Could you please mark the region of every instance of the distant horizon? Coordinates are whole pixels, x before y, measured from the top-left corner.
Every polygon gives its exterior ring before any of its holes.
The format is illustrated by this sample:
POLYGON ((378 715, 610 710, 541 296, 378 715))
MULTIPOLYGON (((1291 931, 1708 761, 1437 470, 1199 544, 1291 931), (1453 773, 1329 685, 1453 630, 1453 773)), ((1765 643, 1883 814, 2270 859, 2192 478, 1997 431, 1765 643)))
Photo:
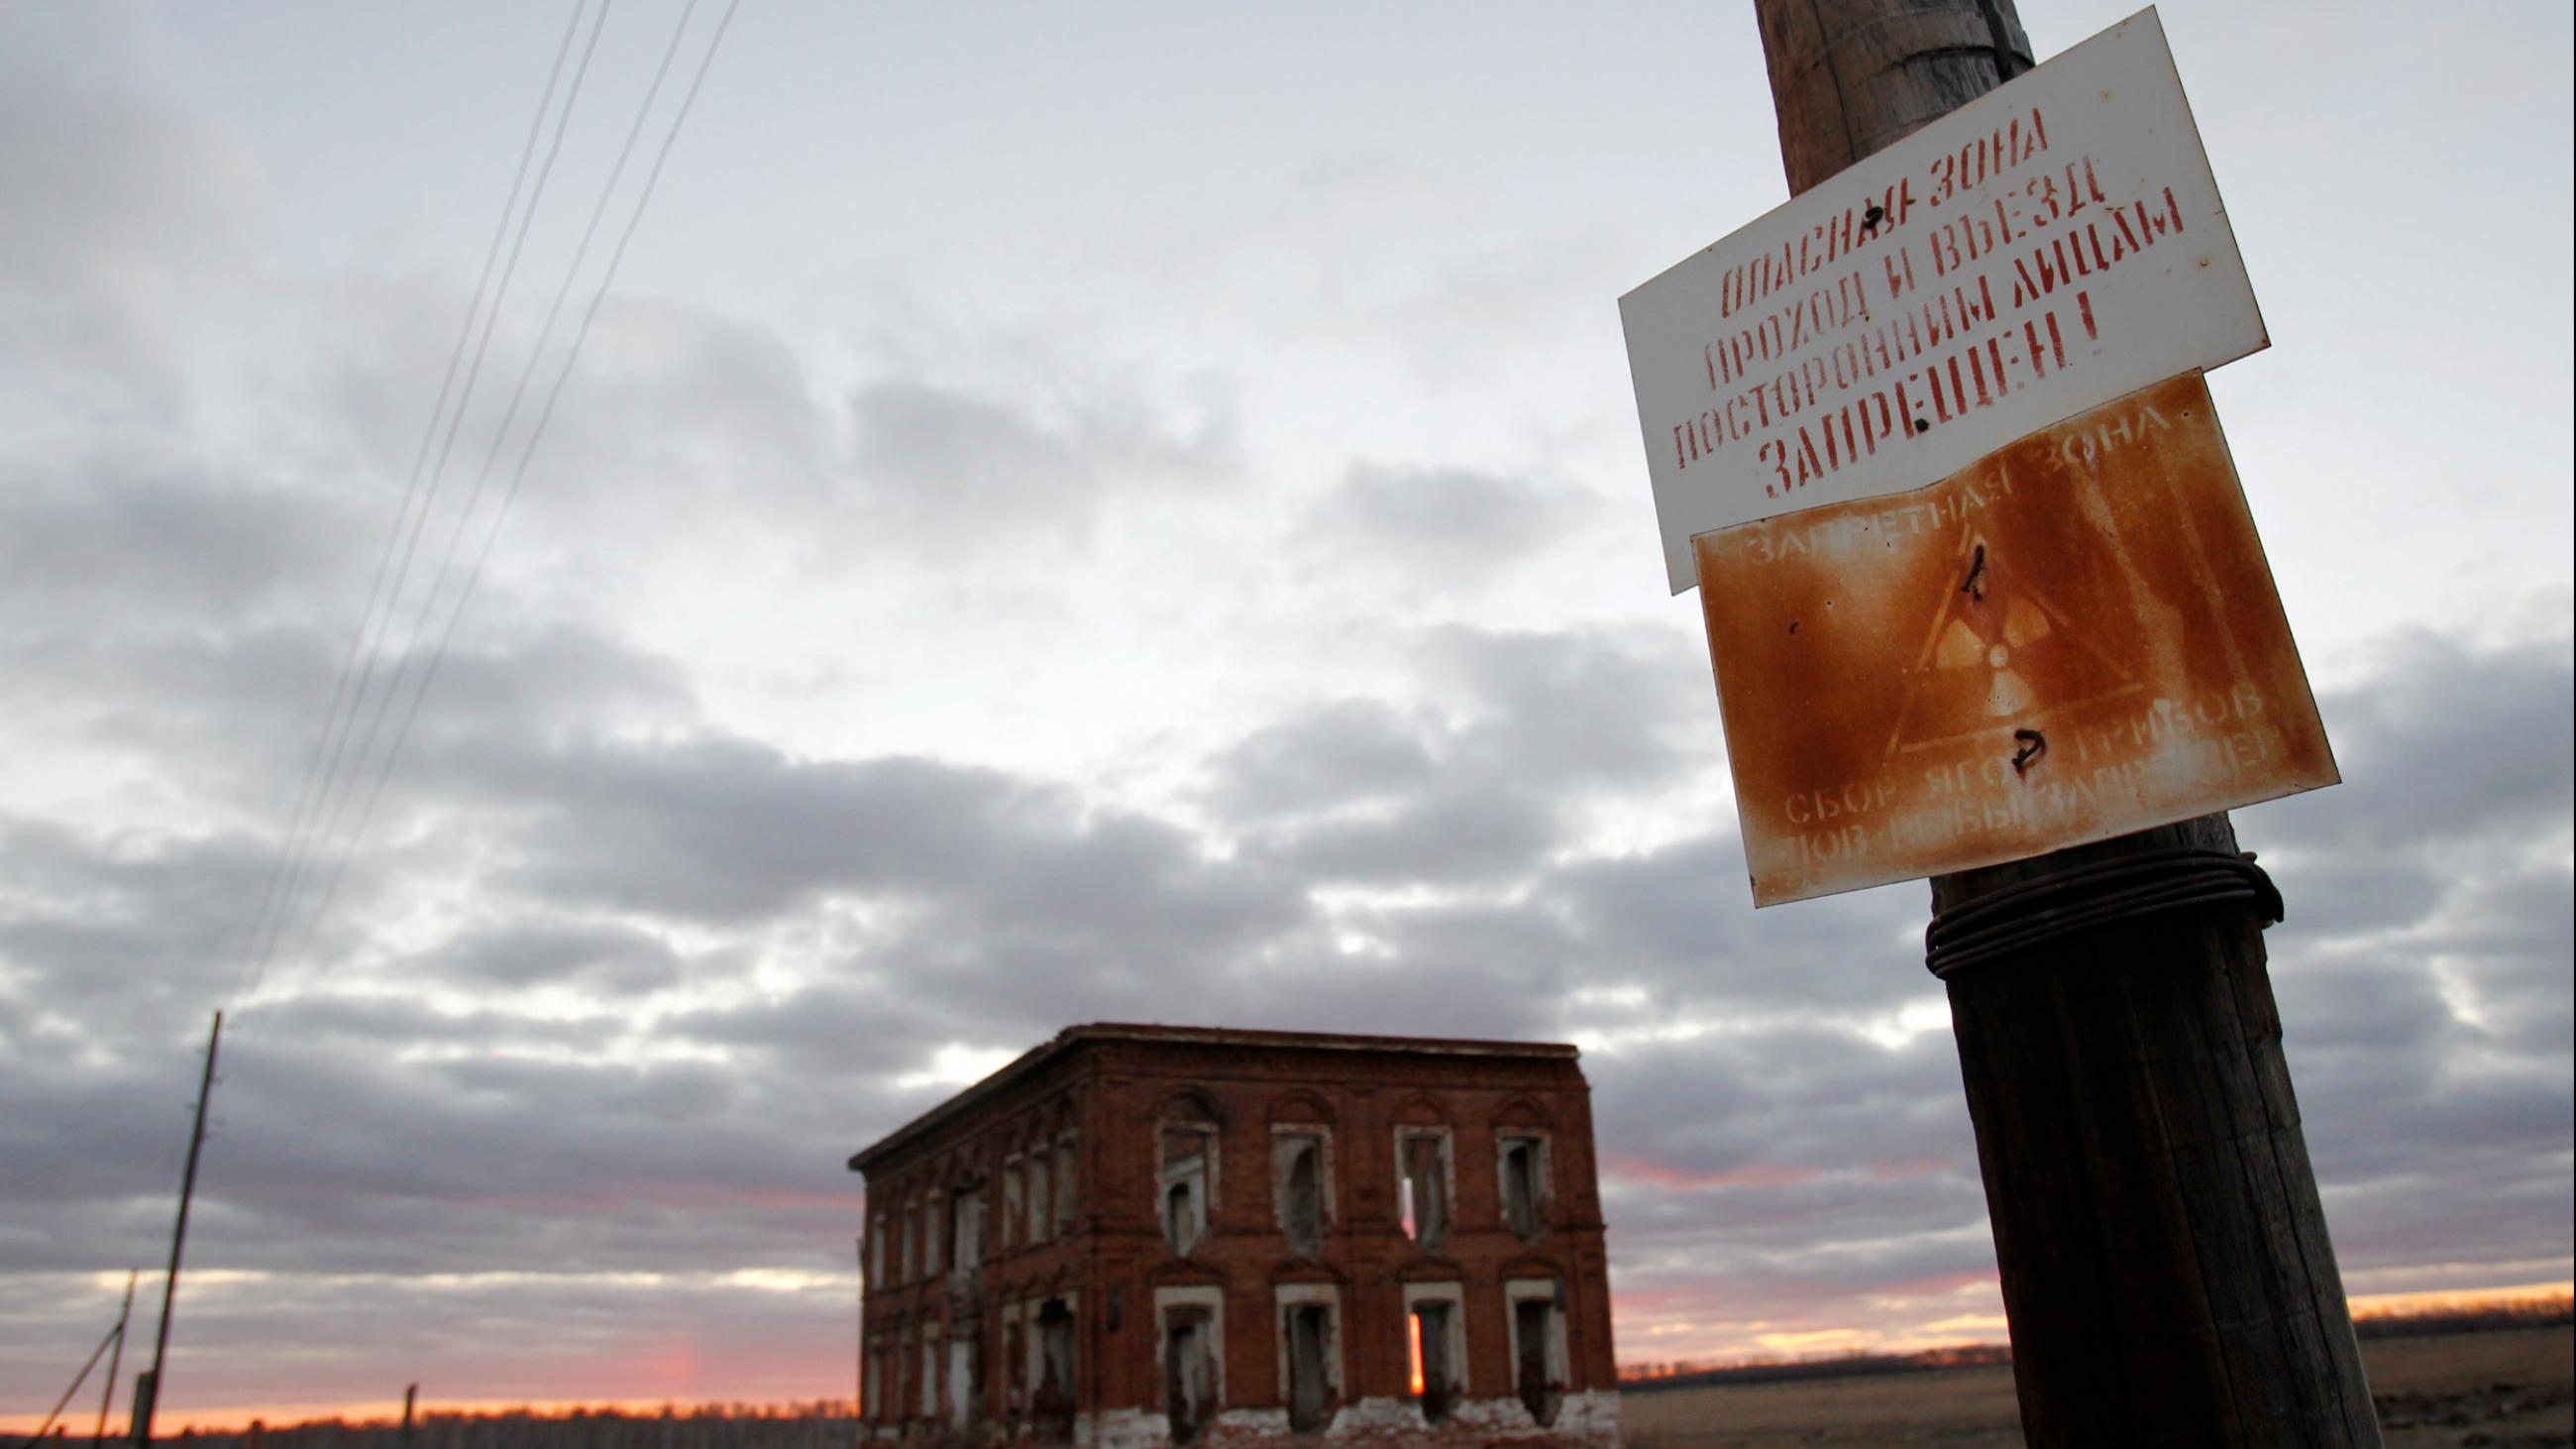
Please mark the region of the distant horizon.
MULTIPOLYGON (((644 1417, 700 1412, 822 1406, 831 1409, 857 1409, 857 1395, 817 1394, 766 1400, 565 1399, 557 1400, 437 1399, 425 1393, 414 1403, 416 1421, 434 1415, 527 1415, 551 1419, 604 1411, 644 1417)), ((183 1432, 239 1433, 255 1420, 268 1430, 333 1420, 355 1427, 400 1424, 402 1397, 218 1407, 195 1412, 176 1406, 156 1418, 156 1437, 171 1437, 183 1432)), ((2576 1279, 2468 1290, 2431 1290, 2359 1296, 2348 1299, 2356 1320, 2532 1306, 2576 1298, 2576 1279)), ((1688 1362, 1674 1376, 1740 1367, 1776 1364, 1829 1363, 1842 1358, 1905 1355, 1947 1349, 1976 1350, 2009 1348, 2008 1340, 1948 1339, 1906 1347, 1886 1346, 1785 1355, 1688 1362)), ((0 1414, 0 1433, 32 1434, 43 1414, 0 1414)), ((118 1438, 116 1426, 130 1409, 131 1380, 118 1387, 122 1403, 109 1417, 109 1439, 118 1438)), ((1665 1361, 1621 1359, 1622 1386, 1632 1381, 1636 1369, 1665 1361)), ((94 1423, 97 1396, 87 1395, 94 1423)))

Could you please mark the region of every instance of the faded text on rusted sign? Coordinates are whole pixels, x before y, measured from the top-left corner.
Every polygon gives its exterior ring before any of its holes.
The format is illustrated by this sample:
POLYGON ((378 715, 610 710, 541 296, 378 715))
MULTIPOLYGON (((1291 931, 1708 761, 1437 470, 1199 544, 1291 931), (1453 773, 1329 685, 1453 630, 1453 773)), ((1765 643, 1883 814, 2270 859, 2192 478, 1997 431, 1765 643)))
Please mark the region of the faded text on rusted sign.
POLYGON ((2006 861, 2336 782, 2336 766, 2203 381, 2195 371, 2031 434, 1927 489, 1791 513, 1693 538, 1756 903, 1769 904, 2006 861))

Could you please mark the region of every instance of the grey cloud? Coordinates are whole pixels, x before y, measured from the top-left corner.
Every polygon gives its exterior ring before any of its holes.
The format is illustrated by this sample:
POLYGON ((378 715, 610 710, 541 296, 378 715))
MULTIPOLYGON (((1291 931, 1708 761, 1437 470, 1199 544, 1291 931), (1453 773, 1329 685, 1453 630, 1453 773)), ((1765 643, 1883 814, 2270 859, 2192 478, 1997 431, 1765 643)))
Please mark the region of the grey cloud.
POLYGON ((1625 1156, 1684 1174, 1719 1177, 1754 1169, 1829 1172, 1920 1170, 1930 1165, 1973 1181, 1977 1173, 1954 1047, 1945 1031, 1917 1033, 1899 1047, 1884 1047, 1853 1033, 1785 1023, 1629 1047, 1591 1059, 1599 1131, 1625 1156))
POLYGON ((1557 901, 1579 926, 1608 980, 1646 986, 1664 1011, 1823 1002, 1851 1011, 1888 1010, 1932 988, 1921 964, 1921 932, 1930 917, 1924 886, 1900 885, 1756 912, 1749 909, 1741 845, 1730 832, 1693 837, 1645 854, 1573 862, 1554 881, 1557 901))
MULTIPOLYGON (((444 751, 451 745, 461 752, 481 746, 497 752, 526 747, 523 741, 558 741, 628 733, 644 723, 663 729, 693 722, 697 712, 694 691, 679 665, 594 631, 551 621, 520 624, 504 619, 453 646, 438 662, 438 674, 420 709, 417 743, 436 765, 455 763, 444 751)), ((437 642, 434 634, 412 653, 392 656, 380 671, 384 680, 404 682, 394 696, 398 705, 417 692, 437 642)))
POLYGON ((1508 877, 1533 867, 1558 837, 1552 810, 1536 799, 1480 791, 1464 783, 1408 801, 1384 818, 1336 818, 1295 830, 1273 847, 1284 860, 1320 881, 1396 885, 1508 877))
MULTIPOLYGON (((841 1197, 855 1193, 838 1163, 848 1137, 871 1125, 848 1101, 793 1110, 793 1098, 754 1091, 738 1072, 708 1062, 634 1063, 514 1055, 515 1030, 464 1054, 394 1059, 381 1043, 321 1032, 294 1039, 259 1035, 226 1056, 219 1125, 205 1170, 203 1262, 304 1272, 485 1270, 648 1271, 679 1262, 762 1261, 762 1240, 796 1223, 804 1233, 834 1230, 841 1197), (713 1218, 692 1211, 692 1204, 732 1204, 713 1218)), ((134 1095, 138 1069, 12 1079, 8 1149, 45 1192, 18 1195, 45 1229, 0 1244, 13 1271, 128 1260, 147 1254, 169 1183, 152 1172, 176 1117, 133 1143, 97 1137, 98 1105, 134 1095), (130 1199, 138 1212, 96 1213, 94 1206, 130 1199)))
POLYGON ((2388 643, 2371 684, 2323 699, 2348 784, 2240 813, 2239 836, 2275 866, 2291 915, 2269 938, 2288 1051, 2348 1270, 2358 1271, 2421 1256, 2435 1230, 2500 1257, 2563 1258, 2570 1197, 2565 1161, 2569 1095, 2571 877, 2558 854, 2571 826, 2569 747, 2570 663, 2564 641, 2486 650, 2420 632, 2388 643))
MULTIPOLYGON (((419 1277, 385 1265, 319 1279, 289 1276, 229 1284, 196 1283, 185 1291, 170 1371, 189 1408, 224 1402, 254 1405, 307 1402, 317 1382, 372 1384, 389 1360, 422 1385, 421 1412, 435 1415, 460 1399, 539 1403, 631 1397, 640 1365, 656 1391, 684 1404, 711 1400, 785 1403, 823 1396, 812 1370, 816 1346, 847 1335, 854 1259, 848 1233, 837 1233, 786 1252, 699 1270, 619 1280, 544 1270, 514 1277, 419 1277), (733 1267, 812 1274, 816 1287, 784 1292, 724 1280, 733 1267)), ((29 1281, 36 1302, 0 1322, 10 1341, 49 1346, 24 1397, 47 1403, 73 1367, 56 1365, 54 1345, 96 1338, 99 1323, 114 1321, 117 1289, 62 1274, 29 1281)))
POLYGON ((0 602, 17 601, 0 613, 0 637, 97 636, 104 625, 178 634, 201 632, 219 620, 228 631, 256 628, 282 614, 298 619, 346 571, 348 532, 327 502, 271 482, 209 475, 184 462, 98 457, 64 468, 17 464, 0 483, 0 602))
MULTIPOLYGON (((258 285, 241 246, 254 171, 242 148, 222 130, 152 109, 91 65, 51 66, 43 38, 22 50, 0 38, 0 381, 0 436, 60 445, 80 437, 70 423, 142 441, 183 428, 200 393, 186 363, 168 347, 170 314, 200 310, 258 285)), ((30 600, 0 598, 10 612, 30 607, 30 600)))
POLYGON ((1714 730, 1705 659, 1684 635, 1660 629, 1599 629, 1561 633, 1497 632, 1454 626, 1430 632, 1416 653, 1427 676, 1456 681, 1471 708, 1481 706, 1484 716, 1460 741, 1461 751, 1490 776, 1525 778, 1553 791, 1576 785, 1664 783, 1688 763, 1714 763, 1714 752, 1685 745, 1692 737, 1713 744, 1714 730))
POLYGON ((2576 777, 2568 740, 2576 733, 2576 680, 2566 639, 2491 650, 2470 647, 2427 631, 2388 640, 2365 687, 2323 697, 2319 703, 2335 743, 2346 784, 2266 808, 2261 819, 2295 843, 2413 851, 2473 834, 2486 837, 2567 820, 2576 777))
POLYGON ((200 1004, 212 999, 235 973, 274 860, 257 842, 235 835, 149 839, 97 839, 49 822, 0 818, 0 994, 12 1009, 0 1013, 0 1040, 35 1060, 74 1058, 103 1029, 115 1038, 144 1037, 200 1015, 200 1004))
POLYGON ((920 990, 889 972, 851 969, 789 992, 736 1005, 675 1013, 659 1022, 655 1032, 673 1040, 723 1046, 779 1079, 831 1084, 839 1090, 859 1090, 926 1066, 934 1052, 953 1041, 1012 1041, 1007 1024, 946 992, 920 990))
POLYGON ((0 293, 38 317, 50 311, 67 321, 120 288, 185 277, 209 258, 232 256, 226 229, 239 218, 238 198, 253 176, 248 156, 216 129, 150 108, 95 78, 57 75, 30 59, 13 59, 0 75, 0 195, 16 199, 0 222, 0 293))
POLYGON ((1330 811, 1348 804, 1396 797, 1427 784, 1435 764, 1421 729, 1383 701, 1345 698, 1266 725, 1218 754, 1212 762, 1212 803, 1231 816, 1255 819, 1279 814, 1330 811))
MULTIPOLYGON (((269 821, 290 811, 310 760, 349 640, 302 627, 250 626, 234 634, 213 628, 167 634, 106 628, 85 636, 70 629, 26 641, 0 640, 0 698, 18 719, 44 722, 88 747, 117 747, 144 763, 189 760, 189 783, 269 821)), ((420 708, 394 788, 435 780, 488 751, 524 752, 530 743, 687 725, 697 712, 688 683, 672 663, 580 628, 548 620, 522 622, 504 617, 463 637, 439 662, 435 685, 420 708)), ((342 769, 371 778, 430 666, 435 632, 407 653, 408 615, 396 623, 387 652, 367 675, 342 769)))
POLYGON ((1250 926, 1279 909, 1275 897, 1245 872, 1227 872, 1200 858, 1195 843, 1172 826, 1110 810, 1087 814, 1073 792, 991 771, 911 759, 801 763, 750 741, 711 736, 671 746, 610 746, 494 760, 484 784, 509 798, 546 807, 525 864, 511 872, 511 884, 526 892, 641 911, 743 919, 837 889, 931 900, 974 900, 1057 936, 1096 940, 1250 926))
POLYGON ((1345 913, 1336 925, 1358 937, 1358 950, 1347 952, 1320 935, 1282 952, 1279 959, 1234 966, 1223 984, 1223 1004, 1236 1020, 1293 1029, 1385 1031, 1406 1034, 1504 1039, 1559 1039, 1563 1034, 1564 996, 1580 982, 1581 952, 1546 916, 1519 904, 1473 902, 1382 907, 1345 913))
POLYGON ((508 987, 577 982, 614 995, 626 995, 677 984, 688 967, 684 958, 661 938, 631 927, 587 922, 512 922, 464 933, 448 941, 420 965, 422 970, 454 980, 508 987))
POLYGON ((2309 921, 2330 923, 2337 933, 2401 929, 2421 923, 2445 898, 2445 883, 2421 861, 2338 854, 2274 860, 2271 853, 2260 851, 2287 900, 2297 902, 2291 922, 2298 935, 2307 935, 2309 921))
POLYGON ((588 1012, 572 1016, 536 1015, 494 1008, 454 1012, 432 1007, 411 996, 333 990, 322 985, 285 1000, 257 1005, 236 1018, 238 1026, 254 1028, 262 1038, 306 1046, 327 1045, 359 1052, 397 1052, 409 1048, 489 1051, 518 1049, 595 1052, 614 1044, 629 1028, 625 1018, 608 1012, 588 1012))
POLYGON ((2456 905, 2464 923, 2445 942, 2444 957, 2453 963, 2476 1000, 2472 1009, 2492 1030, 2501 1046, 2534 1061, 2565 1061, 2571 1039, 2576 1039, 2576 1019, 2571 1019, 2570 980, 2576 965, 2576 927, 2571 927, 2571 883, 2565 869, 2543 866, 2509 873, 2502 868, 2459 887, 2456 905))
POLYGON ((1463 467, 1403 467, 1354 462, 1337 485, 1308 509, 1298 529, 1299 545, 1309 554, 1330 557, 1356 552, 1368 555, 1380 566, 1391 559, 1428 576, 1477 578, 1500 574, 1519 557, 1555 541, 1583 514, 1586 495, 1525 480, 1463 467))
POLYGON ((871 383, 851 400, 857 437, 850 467, 875 519, 901 537, 954 548, 1030 536, 1061 543, 1087 543, 1110 498, 1123 491, 1187 481, 1200 487, 1225 481, 1235 467, 1228 420, 1221 415, 1193 422, 1166 418, 1139 396, 1094 389, 1042 404, 1021 403, 954 386, 907 377, 871 383))
MULTIPOLYGON (((771 330, 663 299, 611 297, 531 470, 523 522, 514 525, 510 543, 531 570, 595 567, 602 555, 628 561, 653 558, 684 538, 699 553, 722 549, 759 557, 789 538, 844 567, 854 545, 853 509, 827 406, 801 359, 771 330)), ((499 479, 517 465, 522 436, 514 434, 501 456, 499 479)), ((480 448, 481 424, 467 435, 480 448)))
POLYGON ((1572 808, 1595 792, 1668 787, 1694 756, 1684 743, 1694 692, 1669 686, 1674 651, 1663 635, 1639 630, 1517 634, 1456 627, 1426 632, 1409 650, 1424 675, 1444 687, 1445 713, 1407 719, 1382 702, 1351 698, 1319 705, 1244 738, 1211 761, 1209 800, 1236 820, 1256 849, 1320 880, 1385 885, 1509 880, 1529 873, 1567 842, 1572 808))

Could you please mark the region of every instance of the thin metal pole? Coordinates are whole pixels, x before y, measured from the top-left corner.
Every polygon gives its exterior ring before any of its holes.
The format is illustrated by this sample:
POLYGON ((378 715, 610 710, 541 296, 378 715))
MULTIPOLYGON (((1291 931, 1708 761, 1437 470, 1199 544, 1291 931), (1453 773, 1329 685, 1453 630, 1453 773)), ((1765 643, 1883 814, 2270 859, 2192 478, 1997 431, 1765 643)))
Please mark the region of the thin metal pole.
POLYGON ((113 1393, 120 1369, 122 1352, 139 1269, 129 1269, 129 1278, 115 1331, 114 1342, 107 1379, 103 1387, 99 1413, 93 1436, 94 1445, 103 1443, 105 1425, 112 1406, 113 1393))
POLYGON ((156 1335, 151 1380, 151 1392, 138 1403, 133 1436, 138 1446, 151 1443, 153 1420, 164 1383, 163 1370, 192 1197, 205 1133, 206 1113, 214 1077, 223 1013, 219 1010, 214 1014, 183 1180, 183 1185, 164 1287, 164 1298, 156 1335))
POLYGON ((104 1336, 36 1432, 34 1439, 40 1443, 63 1409, 78 1391, 99 1359, 108 1349, 110 1342, 116 1335, 116 1330, 111 1329, 108 1335, 104 1336))

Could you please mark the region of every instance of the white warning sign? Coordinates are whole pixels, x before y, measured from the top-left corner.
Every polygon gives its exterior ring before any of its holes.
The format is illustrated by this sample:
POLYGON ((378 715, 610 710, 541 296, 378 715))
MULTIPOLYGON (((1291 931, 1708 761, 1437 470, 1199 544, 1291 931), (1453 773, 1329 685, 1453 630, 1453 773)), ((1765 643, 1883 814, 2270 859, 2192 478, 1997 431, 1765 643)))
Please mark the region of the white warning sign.
POLYGON ((2151 8, 1926 126, 1638 287, 1619 302, 1670 584, 1675 593, 1694 586, 1692 535, 1803 508, 1925 487, 2022 435, 2185 370, 2210 368, 2268 345, 2261 318, 2156 14, 2151 8))

